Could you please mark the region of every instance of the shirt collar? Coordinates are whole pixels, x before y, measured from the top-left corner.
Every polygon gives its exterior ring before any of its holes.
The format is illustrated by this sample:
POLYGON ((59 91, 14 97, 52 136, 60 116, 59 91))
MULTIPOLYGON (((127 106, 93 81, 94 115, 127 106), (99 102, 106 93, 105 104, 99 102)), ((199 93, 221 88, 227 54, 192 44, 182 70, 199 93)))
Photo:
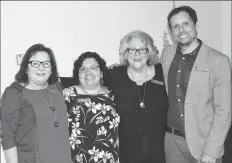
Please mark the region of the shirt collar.
MULTIPOLYGON (((199 38, 198 40, 199 44, 191 53, 186 53, 189 54, 190 54, 194 56, 195 57, 197 57, 199 50, 202 44, 202 42, 199 38)), ((182 54, 180 44, 178 44, 177 49, 176 51, 182 54)))

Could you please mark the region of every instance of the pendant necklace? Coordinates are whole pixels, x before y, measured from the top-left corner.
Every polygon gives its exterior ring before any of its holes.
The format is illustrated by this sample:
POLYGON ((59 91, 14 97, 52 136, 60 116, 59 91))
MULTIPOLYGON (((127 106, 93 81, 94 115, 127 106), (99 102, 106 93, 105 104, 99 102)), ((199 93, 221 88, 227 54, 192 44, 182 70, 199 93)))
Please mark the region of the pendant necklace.
POLYGON ((141 100, 139 88, 137 85, 137 87, 139 98, 140 104, 140 108, 146 109, 145 108, 145 103, 144 102, 146 90, 146 81, 145 84, 144 89, 143 100, 141 100))
POLYGON ((49 96, 49 101, 51 102, 49 102, 43 98, 38 90, 35 90, 36 92, 43 101, 46 105, 47 104, 51 111, 54 112, 55 116, 54 114, 54 124, 53 122, 54 127, 58 127, 59 125, 58 121, 57 120, 56 112, 56 108, 54 107, 53 102, 52 100, 50 91, 46 88, 46 92, 47 92, 49 96))
MULTIPOLYGON (((139 100, 140 104, 139 102, 140 108, 145 109, 146 105, 145 107, 145 101, 146 87, 146 82, 145 82, 143 96, 142 100, 141 97, 138 85, 136 83, 139 98, 139 100)), ((147 79, 147 66, 145 69, 145 81, 147 79)), ((130 71, 130 67, 129 70, 133 77, 134 79, 134 76, 131 70, 130 71)))

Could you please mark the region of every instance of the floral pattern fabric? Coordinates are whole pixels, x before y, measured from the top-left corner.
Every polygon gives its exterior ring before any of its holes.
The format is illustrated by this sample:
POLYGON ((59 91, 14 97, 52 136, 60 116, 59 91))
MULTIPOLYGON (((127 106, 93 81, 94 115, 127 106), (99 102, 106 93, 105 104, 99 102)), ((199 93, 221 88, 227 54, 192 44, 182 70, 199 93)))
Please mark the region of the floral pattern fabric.
POLYGON ((69 135, 71 150, 71 155, 73 163, 119 163, 119 148, 118 127, 120 119, 119 115, 114 108, 116 108, 114 100, 114 96, 111 92, 107 94, 91 95, 87 95, 77 94, 75 87, 70 87, 68 92, 64 93, 65 101, 67 105, 68 113, 67 113, 69 124, 69 135))

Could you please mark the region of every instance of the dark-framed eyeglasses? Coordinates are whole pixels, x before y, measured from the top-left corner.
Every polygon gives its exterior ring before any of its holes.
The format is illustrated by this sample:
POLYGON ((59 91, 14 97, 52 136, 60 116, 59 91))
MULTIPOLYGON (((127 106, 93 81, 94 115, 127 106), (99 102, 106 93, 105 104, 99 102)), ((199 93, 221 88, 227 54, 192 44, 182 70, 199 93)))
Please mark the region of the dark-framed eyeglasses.
POLYGON ((128 48, 127 51, 128 53, 134 55, 138 52, 139 54, 144 55, 148 53, 149 52, 148 48, 142 48, 138 49, 132 48, 128 48))
POLYGON ((52 65, 51 61, 42 61, 44 62, 36 61, 29 61, 28 64, 32 64, 30 65, 35 68, 41 67, 40 66, 42 63, 43 67, 48 68, 52 66, 52 65))
POLYGON ((82 66, 79 70, 79 73, 83 74, 89 72, 87 71, 95 72, 99 71, 99 68, 101 67, 97 66, 92 66, 88 68, 83 66, 83 68, 82 66))

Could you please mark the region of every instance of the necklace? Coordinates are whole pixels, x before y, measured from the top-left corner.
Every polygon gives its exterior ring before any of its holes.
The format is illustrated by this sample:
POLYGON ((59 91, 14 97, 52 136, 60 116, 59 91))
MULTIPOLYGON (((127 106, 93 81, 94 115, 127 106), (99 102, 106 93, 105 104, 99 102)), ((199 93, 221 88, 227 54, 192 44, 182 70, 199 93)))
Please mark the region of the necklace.
POLYGON ((143 100, 141 100, 139 88, 137 85, 137 87, 139 98, 140 104, 140 108, 144 108, 143 109, 145 108, 144 98, 145 100, 146 86, 146 81, 145 83, 143 96, 143 100))
POLYGON ((96 94, 89 94, 86 90, 86 88, 85 90, 81 84, 79 85, 84 92, 88 95, 97 95, 101 93, 101 86, 100 88, 97 92, 96 94))
MULTIPOLYGON (((143 99, 141 101, 141 98, 139 88, 137 84, 136 83, 139 98, 140 106, 140 108, 145 109, 145 107, 146 107, 144 102, 145 100, 146 86, 146 81, 145 83, 143 95, 143 99)), ((147 67, 145 67, 145 81, 147 78, 147 67)), ((134 76, 131 70, 129 69, 131 68, 128 68, 130 72, 131 73, 133 78, 134 78, 134 76)))
POLYGON ((43 101, 46 105, 47 104, 50 109, 54 114, 54 124, 53 122, 54 126, 54 127, 58 127, 59 125, 58 121, 57 123, 56 109, 53 104, 53 103, 50 91, 46 88, 46 92, 48 93, 49 97, 49 102, 44 98, 43 98, 38 90, 35 90, 36 92, 43 101))

